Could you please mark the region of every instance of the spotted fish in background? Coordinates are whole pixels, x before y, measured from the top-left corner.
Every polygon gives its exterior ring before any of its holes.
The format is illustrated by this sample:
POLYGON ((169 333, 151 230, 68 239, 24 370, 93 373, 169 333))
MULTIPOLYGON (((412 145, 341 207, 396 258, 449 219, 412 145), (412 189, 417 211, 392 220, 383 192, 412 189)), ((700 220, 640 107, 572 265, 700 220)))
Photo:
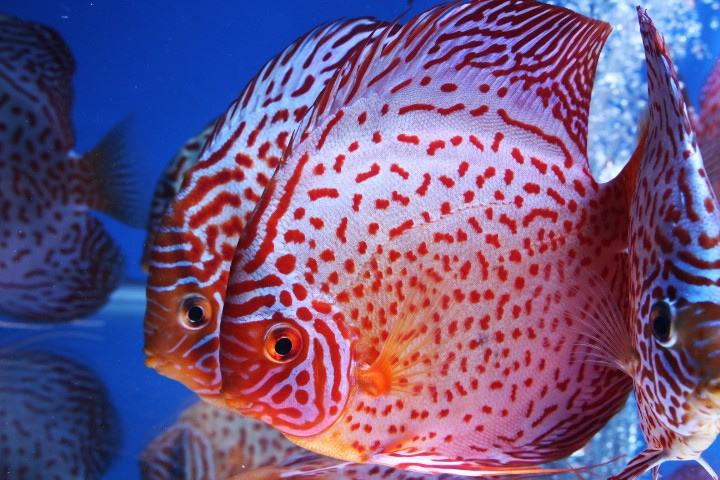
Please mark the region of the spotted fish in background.
POLYGON ((542 2, 485 1, 444 5, 415 17, 390 40, 381 36, 358 50, 337 73, 303 122, 242 235, 232 265, 221 325, 222 392, 228 407, 277 427, 300 446, 335 458, 393 466, 421 472, 475 475, 532 474, 539 464, 564 457, 583 446, 623 404, 631 388, 631 380, 613 368, 584 361, 593 352, 582 325, 563 315, 564 303, 596 302, 593 289, 579 288, 575 280, 588 270, 611 286, 621 312, 627 227, 624 192, 616 186, 601 187, 590 174, 586 153, 587 117, 596 61, 610 26, 542 2))
POLYGON ((71 79, 75 66, 71 53, 61 37, 49 27, 0 15, 0 312, 23 320, 46 322, 69 320, 88 315, 103 305, 121 280, 123 272, 122 254, 90 209, 103 211, 130 225, 140 226, 141 222, 130 185, 130 162, 124 157, 122 127, 115 128, 91 151, 80 157, 72 152, 74 141, 70 115, 72 100, 71 79))
POLYGON ((78 362, 52 353, 39 351, 20 351, 0 354, 0 479, 24 479, 55 478, 83 480, 101 479, 120 448, 122 434, 118 416, 105 387, 94 372, 78 362))
POLYGON ((630 331, 625 330, 623 321, 597 321, 597 337, 605 337, 607 363, 614 363, 633 378, 642 432, 648 446, 614 479, 623 480, 632 479, 652 468, 654 478, 658 477, 658 464, 668 460, 698 460, 715 479, 714 470, 699 456, 717 437, 720 426, 720 329, 720 208, 709 181, 669 53, 663 40, 645 10, 637 8, 646 53, 649 100, 648 118, 641 148, 625 169, 626 178, 635 178, 628 185, 630 189, 629 259, 630 331))
POLYGON ((367 17, 331 23, 315 29, 303 36, 266 64, 219 121, 196 165, 186 173, 183 185, 163 216, 150 254, 146 317, 144 326, 146 363, 168 377, 174 378, 208 400, 221 401, 218 397, 220 378, 218 358, 218 330, 230 264, 240 233, 280 160, 293 132, 328 80, 353 47, 373 33, 381 31, 383 24, 367 17))
POLYGON ((148 271, 148 264, 154 242, 155 236, 167 207, 174 199, 181 187, 185 174, 195 165, 204 146, 214 130, 217 120, 214 120, 199 133, 187 141, 161 174, 153 196, 147 226, 147 233, 141 263, 143 270, 148 271))

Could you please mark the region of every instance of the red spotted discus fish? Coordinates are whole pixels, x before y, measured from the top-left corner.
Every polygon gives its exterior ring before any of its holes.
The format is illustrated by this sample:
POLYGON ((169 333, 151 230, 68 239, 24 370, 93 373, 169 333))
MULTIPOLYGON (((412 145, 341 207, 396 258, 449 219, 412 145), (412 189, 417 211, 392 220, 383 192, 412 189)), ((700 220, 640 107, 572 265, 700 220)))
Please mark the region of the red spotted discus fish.
POLYGON ((148 263, 147 307, 144 327, 146 364, 162 374, 179 381, 209 401, 223 401, 218 396, 221 381, 218 361, 219 341, 219 319, 222 311, 229 269, 238 238, 288 144, 291 134, 332 75, 351 49, 381 27, 381 23, 367 17, 331 23, 307 33, 266 64, 218 122, 196 165, 186 173, 182 187, 166 210, 156 234, 148 263))
POLYGON ((479 0, 436 7, 413 19, 393 37, 380 36, 354 52, 347 64, 341 67, 302 124, 241 237, 231 270, 221 327, 222 392, 228 407, 275 426, 296 444, 328 456, 360 463, 373 463, 422 472, 482 476, 547 473, 538 464, 565 457, 585 444, 623 404, 631 388, 631 380, 613 368, 588 362, 594 340, 583 333, 586 327, 565 314, 564 309, 598 300, 592 288, 579 288, 575 279, 597 276, 610 284, 618 299, 622 291, 627 230, 623 190, 598 185, 590 173, 586 153, 588 111, 597 57, 611 27, 568 10, 537 2, 479 0))
POLYGON ((40 479, 53 478, 72 480, 84 480, 101 479, 110 466, 120 447, 122 433, 117 411, 110 401, 108 392, 96 374, 80 363, 51 353, 39 351, 16 351, 0 355, 0 479, 40 479))
POLYGON ((72 151, 74 140, 71 119, 72 90, 71 81, 75 66, 72 54, 59 34, 46 26, 0 15, 0 177, 0 312, 22 320, 42 322, 70 320, 90 314, 102 306, 122 279, 123 261, 121 252, 90 209, 103 211, 132 226, 139 226, 135 197, 129 186, 130 164, 123 154, 121 129, 112 130, 93 150, 79 157, 72 151))
POLYGON ((598 322, 597 336, 605 335, 605 345, 609 346, 608 359, 633 377, 641 427, 648 447, 631 461, 623 472, 611 478, 619 480, 633 479, 652 468, 654 479, 659 477, 658 465, 667 460, 698 460, 714 480, 718 477, 700 456, 715 440, 720 429, 720 265, 720 207, 710 184, 667 47, 646 12, 638 7, 638 12, 647 61, 649 107, 644 143, 626 168, 636 179, 631 185, 629 237, 629 284, 631 329, 629 333, 622 330, 623 322, 598 322))

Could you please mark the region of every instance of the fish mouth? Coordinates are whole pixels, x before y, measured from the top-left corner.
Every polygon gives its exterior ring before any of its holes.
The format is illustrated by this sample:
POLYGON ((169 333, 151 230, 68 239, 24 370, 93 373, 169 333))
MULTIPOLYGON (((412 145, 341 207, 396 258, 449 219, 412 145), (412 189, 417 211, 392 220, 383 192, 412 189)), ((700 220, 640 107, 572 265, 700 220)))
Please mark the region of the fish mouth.
POLYGON ((166 360, 159 356, 151 354, 146 352, 146 356, 145 363, 146 367, 154 369, 160 373, 167 369, 166 368, 168 364, 166 360))

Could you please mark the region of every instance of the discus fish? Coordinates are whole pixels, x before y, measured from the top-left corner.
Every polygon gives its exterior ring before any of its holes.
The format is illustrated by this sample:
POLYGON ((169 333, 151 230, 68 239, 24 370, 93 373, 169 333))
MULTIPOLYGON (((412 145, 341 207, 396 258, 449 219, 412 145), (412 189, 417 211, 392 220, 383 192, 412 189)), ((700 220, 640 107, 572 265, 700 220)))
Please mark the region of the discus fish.
POLYGON ((627 233, 624 191, 598 185, 590 173, 586 154, 587 118, 597 57, 611 27, 560 7, 534 2, 480 0, 441 6, 415 17, 390 40, 380 36, 356 51, 334 77, 300 127, 240 239, 231 270, 221 325, 222 393, 228 407, 275 426, 296 444, 334 458, 399 467, 417 472, 486 475, 549 473, 538 464, 565 457, 585 444, 623 404, 631 388, 631 380, 616 369, 585 362, 593 340, 583 334, 584 326, 563 314, 565 303, 597 302, 592 288, 577 288, 574 277, 591 270, 620 298, 627 233))
POLYGON ((16 351, 0 355, 0 444, 0 478, 7 479, 55 478, 85 480, 100 479, 109 468, 120 446, 122 434, 117 412, 110 400, 107 390, 96 374, 78 362, 52 353, 40 351, 16 351))
POLYGON ((172 203, 168 206, 156 235, 150 256, 146 314, 144 323, 146 364, 162 374, 179 381, 209 401, 223 401, 218 396, 221 379, 218 358, 219 341, 218 332, 230 264, 239 236, 280 159, 293 131, 335 70, 354 46, 382 27, 381 23, 367 17, 331 23, 312 30, 267 63, 248 85, 217 124, 196 165, 186 173, 183 185, 172 203))
POLYGON ((72 88, 71 81, 75 66, 70 50, 58 33, 48 27, 7 16, 0 16, 0 192, 0 312, 22 320, 42 322, 70 320, 90 314, 102 306, 122 279, 123 261, 121 251, 89 209, 103 211, 132 226, 140 226, 134 194, 130 186, 131 165, 123 151, 123 131, 120 126, 112 131, 91 151, 80 157, 72 151, 74 140, 71 121, 72 88))
POLYGON ((631 185, 629 239, 629 284, 631 329, 627 333, 603 325, 596 334, 606 336, 605 344, 614 346, 607 358, 632 377, 642 430, 647 446, 615 479, 632 479, 653 468, 653 478, 659 478, 658 465, 667 460, 697 460, 716 479, 713 469, 699 456, 717 437, 720 426, 720 332, 720 207, 710 184, 667 47, 645 10, 637 8, 646 53, 649 105, 644 144, 626 169, 636 177, 631 185))
POLYGON ((196 164, 204 146, 214 130, 218 120, 214 120, 199 133, 187 141, 161 174, 153 196, 146 229, 147 233, 141 263, 143 269, 147 274, 150 257, 156 234, 168 205, 173 201, 181 187, 186 173, 196 164))

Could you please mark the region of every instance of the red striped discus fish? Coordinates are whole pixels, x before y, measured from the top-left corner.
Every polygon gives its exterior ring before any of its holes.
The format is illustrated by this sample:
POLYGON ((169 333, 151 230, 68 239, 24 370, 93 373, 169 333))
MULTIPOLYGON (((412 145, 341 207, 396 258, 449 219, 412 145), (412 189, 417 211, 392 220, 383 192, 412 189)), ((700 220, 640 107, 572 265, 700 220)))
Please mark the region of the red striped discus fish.
POLYGON ((592 352, 582 324, 565 317, 563 298, 575 304, 596 300, 591 288, 578 289, 573 279, 586 270, 610 283, 620 297, 627 232, 624 190, 599 186, 590 175, 586 154, 587 117, 597 57, 610 30, 609 25, 542 2, 486 1, 442 5, 415 18, 392 39, 379 38, 354 53, 329 84, 294 139, 240 239, 231 270, 221 327, 222 392, 229 407, 275 426, 301 446, 329 456, 361 463, 369 462, 423 472, 474 475, 530 474, 540 472, 536 465, 566 456, 581 447, 624 404, 632 381, 617 370, 584 361, 592 352))
POLYGON ((173 201, 181 187, 186 173, 196 164, 204 146, 214 130, 217 119, 209 124, 199 133, 187 141, 161 174, 155 189, 151 204, 150 213, 146 227, 147 233, 141 263, 143 270, 147 273, 154 239, 168 205, 173 201))
POLYGON ((101 210, 132 226, 140 226, 134 193, 130 189, 130 164, 124 155, 122 129, 118 127, 109 133, 93 150, 80 157, 72 151, 74 140, 71 119, 72 89, 71 82, 75 64, 70 50, 58 33, 46 26, 0 15, 0 188, 0 312, 22 320, 42 322, 70 320, 90 314, 102 306, 122 279, 123 259, 119 248, 89 209, 101 210))
POLYGON ((96 374, 80 363, 49 352, 35 351, 18 351, 0 354, 0 478, 17 480, 55 478, 74 480, 101 479, 120 449, 122 432, 117 412, 110 400, 107 390, 96 374))
POLYGON ((717 437, 720 426, 720 266, 720 207, 710 184, 667 47, 645 10, 637 8, 646 53, 649 101, 647 124, 642 147, 626 168, 635 179, 631 184, 629 239, 629 258, 630 332, 623 331, 624 322, 602 321, 596 335, 606 337, 604 344, 611 348, 606 358, 633 377, 641 427, 647 446, 615 479, 633 479, 652 468, 654 478, 658 478, 658 465, 667 460, 698 460, 715 480, 713 469, 699 456, 717 437))
POLYGON ((338 66, 354 46, 383 26, 369 17, 331 23, 317 28, 303 36, 266 64, 218 122, 196 165, 187 172, 182 187, 166 211, 157 232, 150 256, 146 315, 144 323, 146 364, 163 374, 179 381, 208 400, 217 399, 220 384, 218 331, 229 269, 238 238, 288 144, 290 136, 338 66))

